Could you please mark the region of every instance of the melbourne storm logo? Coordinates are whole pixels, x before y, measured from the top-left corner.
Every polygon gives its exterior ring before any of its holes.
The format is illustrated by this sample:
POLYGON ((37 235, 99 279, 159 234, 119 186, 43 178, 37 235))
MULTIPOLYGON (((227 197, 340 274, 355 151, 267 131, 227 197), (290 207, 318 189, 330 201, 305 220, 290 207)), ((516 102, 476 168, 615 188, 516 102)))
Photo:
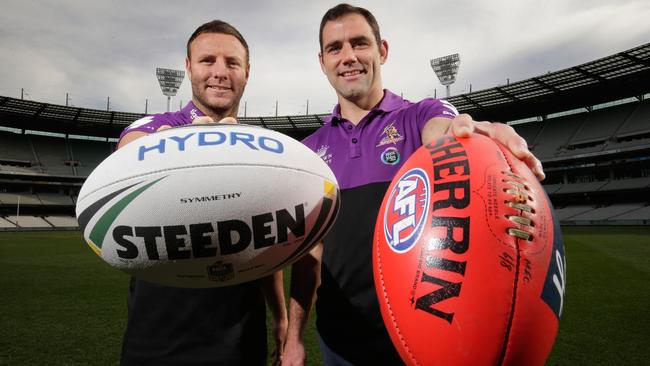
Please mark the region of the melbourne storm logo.
POLYGON ((384 214, 384 232, 386 240, 392 250, 398 253, 404 253, 410 250, 418 240, 424 228, 429 207, 430 189, 429 179, 425 171, 419 168, 415 168, 408 171, 398 180, 390 194, 384 214))

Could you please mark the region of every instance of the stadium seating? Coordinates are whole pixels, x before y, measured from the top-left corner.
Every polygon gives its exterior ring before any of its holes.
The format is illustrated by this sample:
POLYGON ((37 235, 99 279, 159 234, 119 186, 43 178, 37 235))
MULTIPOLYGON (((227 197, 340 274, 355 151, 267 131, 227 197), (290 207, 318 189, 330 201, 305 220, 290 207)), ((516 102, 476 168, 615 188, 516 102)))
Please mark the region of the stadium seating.
POLYGON ((571 218, 575 216, 592 210, 597 207, 594 205, 575 205, 577 206, 559 207, 561 208, 555 207, 555 211, 558 218, 561 222, 571 218))
POLYGON ((571 145, 576 145, 594 142, 603 142, 611 138, 621 125, 638 105, 631 103, 628 104, 597 110, 587 114, 587 116, 569 143, 571 145))
POLYGON ((37 193, 33 194, 29 193, 8 193, 4 192, 0 194, 0 204, 9 205, 18 205, 19 202, 22 205, 50 205, 69 206, 74 204, 74 203, 71 197, 67 195, 59 193, 37 193))
POLYGON ((18 227, 27 228, 52 228, 52 226, 42 218, 37 216, 18 216, 12 215, 10 216, 6 216, 6 220, 14 224, 18 227))
POLYGON ((646 222, 646 223, 650 223, 650 206, 646 205, 637 209, 629 211, 619 215, 612 217, 612 219, 619 220, 634 220, 638 221, 642 220, 646 222))
POLYGON ((69 142, 72 160, 79 164, 74 167, 77 176, 88 176, 96 166, 108 156, 113 150, 112 144, 100 141, 84 140, 70 139, 69 142))
POLYGON ((641 177, 639 178, 618 179, 609 181, 607 184, 600 188, 601 191, 621 191, 633 189, 640 189, 650 187, 650 177, 641 177))
POLYGON ((646 148, 650 146, 650 138, 642 136, 628 136, 625 140, 612 143, 607 146, 604 150, 627 150, 633 148, 637 149, 640 148, 646 148))
POLYGON ((11 216, 0 216, 0 231, 14 230, 19 229, 78 229, 78 224, 76 218, 71 216, 56 215, 44 216, 20 215, 22 216, 9 215, 11 216))
POLYGON ((62 194, 52 193, 36 193, 42 205, 58 205, 69 206, 74 204, 70 196, 62 194))
POLYGON ((0 131, 0 158, 10 160, 16 160, 26 162, 33 162, 37 160, 33 152, 31 144, 26 135, 3 131, 0 131))
POLYGON ((8 220, 4 217, 0 216, 0 229, 16 229, 16 225, 8 220))
POLYGON ((650 101, 644 101, 640 103, 631 103, 561 117, 550 118, 542 122, 532 122, 524 123, 513 126, 519 135, 525 138, 532 150, 542 161, 558 157, 572 157, 635 147, 646 147, 650 146, 650 119, 650 101))
POLYGON ((543 185, 543 187, 548 195, 552 195, 558 191, 563 185, 562 183, 557 183, 555 184, 547 184, 543 185))
POLYGON ((66 139, 48 136, 32 135, 31 134, 30 139, 34 147, 35 154, 43 172, 52 175, 73 175, 74 173, 70 165, 65 164, 71 160, 66 139))
POLYGON ((650 133, 650 100, 643 100, 636 108, 625 122, 621 126, 615 135, 618 139, 630 136, 650 133))
POLYGON ((524 123, 513 126, 519 135, 521 135, 528 143, 529 147, 533 147, 537 137, 540 132, 544 126, 544 122, 527 122, 529 123, 524 123))
POLYGON ((555 190, 554 194, 563 194, 574 193, 591 192, 598 191, 602 187, 608 183, 607 181, 596 181, 592 182, 584 182, 561 185, 563 186, 556 191, 555 190))
POLYGON ((9 165, 0 164, 0 173, 7 174, 34 174, 38 171, 34 169, 21 166, 9 165))
POLYGON ((78 225, 77 221, 74 217, 68 216, 46 216, 44 219, 48 222, 53 226, 57 228, 74 228, 78 227, 78 225))
POLYGON ((25 193, 0 193, 0 203, 4 204, 15 205, 19 203, 22 205, 39 205, 42 203, 37 196, 33 194, 25 193))
POLYGON ((532 144, 528 144, 533 146, 533 151, 538 158, 543 161, 547 159, 553 158, 560 147, 566 146, 570 139, 579 127, 581 123, 586 117, 586 112, 578 114, 554 118, 546 120, 541 130, 532 144))
POLYGON ((643 207, 643 204, 636 204, 613 204, 612 205, 594 208, 594 209, 571 216, 571 220, 576 221, 601 221, 631 212, 635 211, 643 207))
POLYGON ((103 141, 71 139, 57 137, 28 134, 24 135, 0 130, 0 173, 19 174, 29 174, 40 173, 44 174, 69 176, 73 175, 85 177, 104 159, 114 150, 116 144, 103 141))
POLYGON ((561 148, 555 153, 556 157, 574 157, 585 156, 587 155, 602 152, 606 145, 603 143, 601 143, 593 146, 581 147, 572 146, 567 148, 561 148))

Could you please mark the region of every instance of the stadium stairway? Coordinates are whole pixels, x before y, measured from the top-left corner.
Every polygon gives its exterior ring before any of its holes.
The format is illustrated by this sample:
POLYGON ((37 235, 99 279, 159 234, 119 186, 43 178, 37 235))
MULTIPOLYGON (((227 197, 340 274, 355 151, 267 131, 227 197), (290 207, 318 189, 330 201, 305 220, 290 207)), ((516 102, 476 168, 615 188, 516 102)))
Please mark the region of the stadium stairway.
POLYGON ((17 228, 15 224, 10 221, 3 216, 0 216, 0 230, 13 230, 17 228))

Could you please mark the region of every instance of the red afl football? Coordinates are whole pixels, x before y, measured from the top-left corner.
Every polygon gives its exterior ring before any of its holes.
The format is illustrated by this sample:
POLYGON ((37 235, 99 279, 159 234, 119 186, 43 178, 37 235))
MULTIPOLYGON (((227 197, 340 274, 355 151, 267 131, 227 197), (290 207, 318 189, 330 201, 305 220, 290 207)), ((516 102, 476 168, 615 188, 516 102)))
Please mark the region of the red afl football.
POLYGON ((564 250, 560 228, 547 195, 529 168, 498 143, 487 137, 475 134, 469 138, 443 137, 419 148, 402 167, 393 180, 385 196, 374 233, 373 265, 376 288, 383 318, 392 340, 404 361, 411 365, 543 365, 554 344, 562 311, 566 279, 564 250))

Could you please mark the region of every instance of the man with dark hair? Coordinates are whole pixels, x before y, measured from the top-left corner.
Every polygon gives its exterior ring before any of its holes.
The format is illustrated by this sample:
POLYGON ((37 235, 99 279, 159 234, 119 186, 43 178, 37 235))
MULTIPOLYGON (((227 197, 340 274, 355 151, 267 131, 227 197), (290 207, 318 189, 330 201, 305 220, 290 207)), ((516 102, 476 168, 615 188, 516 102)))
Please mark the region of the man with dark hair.
MULTIPOLYGON (((128 302, 128 324, 124 335, 121 364, 129 365, 266 365, 267 355, 265 297, 273 315, 274 335, 280 353, 287 325, 287 317, 282 288, 282 271, 268 278, 227 287, 198 289, 175 288, 163 286, 132 278, 130 283, 128 302)), ((235 123, 239 105, 250 71, 248 46, 239 32, 228 23, 217 20, 199 26, 188 41, 187 46, 186 70, 192 85, 192 99, 181 111, 148 116, 136 121, 123 131, 117 147, 121 147, 137 138, 163 129, 190 124, 200 124, 218 121, 222 123, 235 123)))
MULTIPOLYGON (((302 142, 320 154, 336 175, 341 191, 341 206, 336 222, 324 239, 316 304, 317 326, 323 358, 326 365, 394 365, 402 362, 389 337, 381 317, 372 274, 372 241, 375 222, 385 192, 402 163, 421 145, 445 134, 466 137, 475 132, 487 135, 499 141, 532 168, 539 178, 543 179, 541 164, 529 151, 525 141, 508 125, 473 121, 469 115, 459 115, 454 107, 445 100, 427 99, 412 103, 382 87, 381 66, 388 58, 388 43, 381 39, 377 22, 368 10, 341 3, 325 13, 320 26, 320 66, 338 96, 338 104, 320 129, 302 142)), ((309 266, 300 261, 294 264, 287 339, 282 357, 283 364, 302 364, 305 358, 301 332, 308 317, 315 289, 318 283, 319 253, 317 248, 311 257, 306 257, 313 265, 309 266)))
POLYGON ((223 21, 219 20, 213 20, 202 25, 197 28, 190 37, 187 42, 186 48, 187 54, 187 59, 191 59, 191 51, 190 46, 195 39, 201 34, 206 33, 215 33, 227 35, 230 35, 236 38, 245 49, 245 60, 247 64, 250 62, 249 52, 249 48, 247 42, 238 30, 229 24, 223 21))

